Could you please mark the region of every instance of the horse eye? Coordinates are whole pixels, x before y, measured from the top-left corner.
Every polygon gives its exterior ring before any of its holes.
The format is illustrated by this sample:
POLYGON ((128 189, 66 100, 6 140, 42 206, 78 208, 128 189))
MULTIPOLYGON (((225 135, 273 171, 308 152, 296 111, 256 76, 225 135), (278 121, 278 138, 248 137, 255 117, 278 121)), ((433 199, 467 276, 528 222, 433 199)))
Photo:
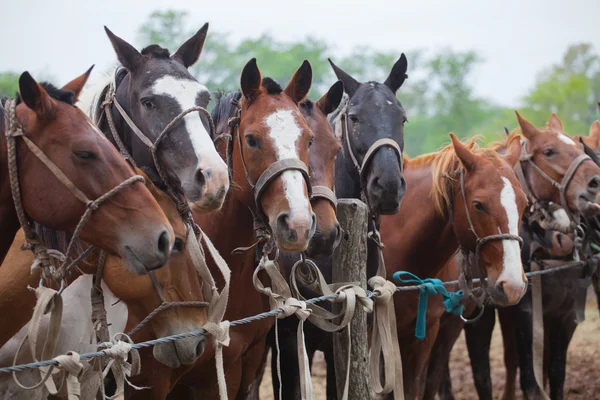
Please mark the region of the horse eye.
POLYGON ((151 101, 147 99, 142 99, 141 102, 144 107, 149 110, 154 109, 156 108, 152 101, 151 101))
POLYGON ((246 135, 245 138, 246 142, 249 147, 258 147, 259 145, 258 140, 252 135, 246 135))
POLYGON ((74 155, 80 159, 85 160, 92 160, 97 158, 97 157, 93 152, 87 151, 73 151, 74 155))
POLYGON ((549 149, 545 149, 543 153, 545 157, 549 158, 555 155, 556 153, 557 152, 553 149, 551 148, 549 149))
POLYGON ((312 138, 309 140, 308 147, 310 148, 314 143, 314 138, 312 138))
POLYGON ((183 242, 181 239, 177 238, 176 238, 173 245, 172 251, 179 252, 181 252, 183 249, 183 242))
POLYGON ((357 123, 359 121, 357 116, 354 114, 349 114, 349 118, 353 123, 357 123))
POLYGON ((476 210, 480 212, 485 212, 485 208, 484 207, 480 202, 476 201, 475 200, 474 205, 476 210))

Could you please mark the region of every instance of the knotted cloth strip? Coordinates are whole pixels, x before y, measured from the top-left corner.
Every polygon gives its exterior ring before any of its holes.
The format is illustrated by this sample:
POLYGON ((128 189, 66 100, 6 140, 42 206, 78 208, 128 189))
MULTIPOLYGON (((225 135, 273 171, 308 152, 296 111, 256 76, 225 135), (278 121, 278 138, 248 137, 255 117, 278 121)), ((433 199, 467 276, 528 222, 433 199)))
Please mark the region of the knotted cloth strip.
POLYGON ((126 383, 136 390, 148 389, 144 387, 138 387, 133 384, 127 379, 140 373, 141 364, 138 350, 132 348, 133 342, 130 337, 122 333, 119 333, 113 336, 113 341, 102 343, 99 346, 109 359, 101 375, 103 381, 110 371, 112 373, 116 383, 116 390, 114 396, 106 396, 104 385, 101 381, 100 388, 103 398, 109 400, 115 399, 121 395, 124 391, 126 383), (131 364, 127 360, 129 355, 131 355, 131 364))
POLYGON ((300 293, 298 282, 301 282, 303 286, 308 287, 320 296, 325 296, 337 294, 338 296, 330 301, 334 303, 339 303, 343 306, 339 313, 333 313, 315 304, 311 304, 307 306, 311 312, 308 319, 314 325, 327 332, 335 332, 345 328, 349 345, 346 363, 346 374, 344 388, 341 399, 346 400, 348 396, 351 355, 351 321, 358 302, 366 313, 373 312, 373 302, 367 295, 364 289, 352 283, 340 283, 328 285, 319 269, 311 260, 301 259, 291 269, 291 279, 292 291, 299 300, 306 301, 305 297, 300 293))
POLYGON ((282 400, 282 390, 279 346, 278 335, 278 319, 287 317, 295 314, 299 317, 299 322, 297 332, 297 344, 298 358, 300 374, 300 382, 301 396, 302 400, 310 400, 314 399, 314 393, 310 371, 310 367, 305 345, 304 332, 303 330, 304 322, 310 315, 311 311, 307 307, 305 302, 292 297, 290 288, 284 277, 281 275, 278 264, 274 260, 270 260, 267 255, 263 255, 260 262, 253 275, 253 284, 257 291, 267 296, 272 310, 280 308, 283 312, 277 316, 275 323, 275 332, 277 352, 277 371, 280 383, 279 392, 279 399, 282 400), (271 287, 265 286, 258 276, 261 271, 266 272, 271 281, 271 287))
POLYGON ((393 297, 396 291, 396 287, 394 283, 387 280, 381 276, 373 276, 368 283, 373 288, 374 312, 374 316, 370 357, 370 370, 372 388, 376 394, 386 394, 393 391, 395 400, 404 400, 403 377, 401 355, 398 340, 396 321, 393 297), (385 384, 381 385, 380 362, 383 358, 385 384))
POLYGON ((419 339, 424 339, 426 331, 426 316, 428 301, 428 297, 432 295, 441 294, 443 298, 443 304, 446 312, 458 315, 462 315, 464 307, 461 303, 464 293, 461 289, 456 292, 448 292, 443 285, 441 280, 436 278, 431 278, 421 279, 412 273, 405 271, 398 271, 393 274, 393 279, 401 283, 413 283, 421 286, 418 304, 417 317, 415 331, 415 336, 419 339), (409 279, 403 278, 403 276, 408 276, 409 279))

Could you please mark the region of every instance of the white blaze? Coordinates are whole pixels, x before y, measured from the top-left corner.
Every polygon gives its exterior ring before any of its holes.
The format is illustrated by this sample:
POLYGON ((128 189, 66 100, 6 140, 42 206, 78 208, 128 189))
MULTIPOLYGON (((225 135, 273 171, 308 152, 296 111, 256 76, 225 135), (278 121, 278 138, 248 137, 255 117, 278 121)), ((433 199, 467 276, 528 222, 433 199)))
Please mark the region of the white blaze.
MULTIPOLYGON (((506 282, 523 283, 522 272, 522 267, 520 255, 520 248, 518 242, 514 240, 502 240, 504 253, 503 262, 503 270, 498 280, 505 278, 506 282)), ((502 177, 504 184, 500 194, 500 201, 506 212, 508 223, 509 233, 515 235, 519 235, 519 215, 516 200, 516 195, 513 187, 511 183, 506 177, 502 177)))
POLYGON ((572 146, 576 146, 576 143, 569 137, 563 133, 559 132, 556 132, 558 139, 567 144, 572 146))
MULTIPOLYGON (((205 128, 198 112, 192 112, 184 116, 185 125, 190 137, 193 149, 198 159, 198 168, 206 169, 211 168, 217 172, 221 170, 227 171, 227 166, 216 150, 208 132, 205 128)), ((199 94, 203 92, 208 92, 207 88, 196 81, 187 79, 177 79, 172 76, 165 76, 156 80, 152 88, 152 92, 157 95, 166 95, 178 102, 182 111, 196 106, 196 99, 199 94)))
MULTIPOLYGON (((292 110, 279 110, 266 117, 265 123, 270 129, 269 137, 273 140, 277 154, 277 160, 292 158, 298 159, 299 157, 296 147, 296 143, 302 132, 301 128, 296 124, 296 119, 292 110)), ((290 214, 291 220, 297 220, 304 219, 303 223, 308 220, 309 228, 311 223, 310 218, 308 200, 304 192, 304 179, 300 171, 286 171, 281 175, 282 179, 284 192, 290 208, 290 214)))

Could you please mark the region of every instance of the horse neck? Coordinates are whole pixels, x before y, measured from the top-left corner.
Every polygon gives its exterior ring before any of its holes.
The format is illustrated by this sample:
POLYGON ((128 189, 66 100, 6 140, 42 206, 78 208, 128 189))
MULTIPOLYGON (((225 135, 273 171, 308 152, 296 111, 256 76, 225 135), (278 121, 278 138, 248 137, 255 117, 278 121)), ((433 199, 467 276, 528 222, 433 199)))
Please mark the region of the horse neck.
POLYGON ((431 165, 415 168, 406 168, 404 175, 410 189, 404 197, 401 208, 398 214, 381 217, 381 231, 382 239, 385 245, 386 266, 390 279, 393 272, 400 270, 405 270, 413 273, 422 278, 434 277, 448 261, 458 248, 458 244, 449 216, 440 216, 430 198, 432 183, 431 165))

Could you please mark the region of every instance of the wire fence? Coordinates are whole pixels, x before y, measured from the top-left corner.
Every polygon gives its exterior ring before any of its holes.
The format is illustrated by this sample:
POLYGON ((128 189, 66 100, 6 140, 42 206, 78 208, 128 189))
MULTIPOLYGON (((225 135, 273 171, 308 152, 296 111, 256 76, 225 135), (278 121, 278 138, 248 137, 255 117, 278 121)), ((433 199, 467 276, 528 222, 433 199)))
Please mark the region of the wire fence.
MULTIPOLYGON (((150 347, 159 344, 163 344, 190 337, 206 335, 207 332, 203 328, 195 330, 172 335, 143 342, 135 343, 131 345, 131 349, 138 349, 150 347)), ((8 373, 19 372, 31 369, 37 369, 41 367, 58 366, 58 361, 51 359, 7 367, 0 368, 0 373, 8 373)), ((273 310, 230 322, 231 327, 238 326, 271 317, 277 316, 285 312, 281 307, 273 310)), ((543 275, 578 267, 582 267, 587 264, 582 261, 575 261, 567 264, 533 272, 529 272, 525 274, 528 277, 543 275)), ((88 360, 101 357, 111 357, 108 353, 110 349, 93 352, 80 354, 80 360, 88 360)), ((314 304, 329 300, 336 300, 341 294, 334 293, 309 299, 304 302, 307 304, 314 304)), ((409 286, 396 286, 396 291, 399 292, 420 290, 428 288, 426 284, 420 284, 409 286)), ((460 281, 455 280, 441 283, 446 286, 457 285, 460 281)), ((378 297, 378 293, 368 290, 366 292, 368 298, 378 297)), ((482 279, 474 278, 472 283, 479 283, 482 279)))

